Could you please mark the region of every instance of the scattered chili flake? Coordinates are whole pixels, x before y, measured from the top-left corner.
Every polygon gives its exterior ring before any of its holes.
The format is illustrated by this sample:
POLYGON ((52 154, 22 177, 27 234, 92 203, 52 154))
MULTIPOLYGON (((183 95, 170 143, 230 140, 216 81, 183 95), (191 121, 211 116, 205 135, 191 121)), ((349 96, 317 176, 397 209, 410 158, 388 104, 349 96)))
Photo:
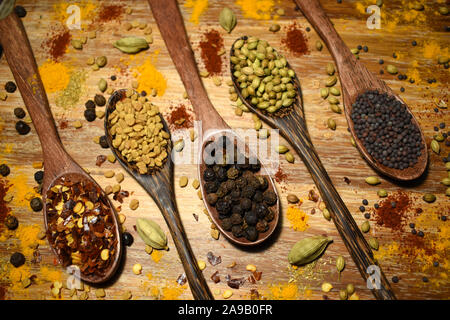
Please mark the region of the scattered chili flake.
POLYGON ((319 198, 319 196, 312 188, 310 191, 309 189, 308 196, 308 200, 315 202, 318 202, 319 198))
POLYGON ((304 34, 299 25, 295 22, 287 27, 286 37, 282 39, 282 42, 289 51, 296 56, 301 56, 305 54, 309 53, 307 39, 304 34))
POLYGON ((41 46, 54 61, 58 61, 62 57, 63 57, 66 52, 71 40, 71 35, 69 30, 65 27, 57 26, 52 29, 51 33, 48 37, 42 44, 41 46))
POLYGON ((189 112, 184 104, 181 104, 177 106, 172 106, 170 109, 170 113, 167 119, 168 119, 169 126, 170 126, 172 130, 185 128, 189 128, 193 127, 193 117, 191 113, 189 112))
POLYGON ((107 160, 107 157, 103 155, 98 155, 96 159, 96 166, 100 166, 99 167, 107 160))
POLYGON ((215 256, 212 252, 208 252, 207 255, 208 262, 213 266, 215 266, 221 263, 221 256, 215 256))
POLYGON ((68 128, 69 122, 66 120, 61 120, 59 123, 59 128, 62 130, 68 128))
POLYGON ((280 183, 285 181, 287 178, 287 174, 285 174, 282 170, 280 166, 275 174, 274 179, 275 177, 276 182, 280 183))
POLYGON ((391 229, 394 231, 403 231, 406 221, 408 212, 411 208, 412 201, 407 193, 402 191, 398 191, 391 194, 386 198, 379 203, 379 207, 374 212, 374 216, 376 223, 380 226, 386 227, 391 229), (395 203, 394 207, 391 205, 395 203))
POLYGON ((348 184, 352 183, 351 182, 351 181, 348 177, 344 177, 344 182, 348 184))
POLYGON ((119 203, 123 203, 123 198, 128 197, 129 197, 129 192, 124 190, 121 190, 115 193, 114 194, 113 199, 119 202, 119 203))
POLYGON ((218 75, 222 73, 222 66, 223 64, 221 55, 219 55, 219 51, 223 50, 223 38, 217 30, 211 29, 213 30, 206 31, 203 35, 203 39, 200 43, 199 46, 201 50, 201 57, 203 62, 206 69, 210 75, 218 75))
POLYGON ((219 273, 219 271, 214 272, 211 276, 211 280, 215 283, 216 283, 220 282, 220 276, 218 275, 219 273))
POLYGON ((198 221, 199 216, 197 214, 193 213, 193 216, 196 221, 198 221))
POLYGON ((2 229, 4 224, 3 223, 10 212, 10 208, 8 207, 7 203, 4 199, 8 191, 10 186, 8 182, 6 180, 0 179, 0 230, 2 229))
POLYGON ((251 289, 250 292, 250 296, 251 300, 258 300, 260 299, 260 295, 258 291, 255 289, 251 289))
POLYGON ((230 275, 228 275, 224 278, 226 278, 227 284, 230 287, 234 289, 239 289, 241 285, 242 285, 245 283, 245 279, 244 277, 240 278, 236 278, 232 279, 230 275))
POLYGON ((124 12, 124 5, 122 4, 117 4, 111 5, 103 4, 99 9, 99 11, 96 19, 94 20, 98 23, 111 22, 109 21, 115 20, 121 17, 124 12))
POLYGON ((262 276, 262 271, 255 271, 254 270, 253 275, 256 281, 260 281, 262 276))
POLYGON ((184 285, 187 281, 186 275, 184 272, 182 275, 181 273, 177 279, 177 283, 181 286, 184 285))

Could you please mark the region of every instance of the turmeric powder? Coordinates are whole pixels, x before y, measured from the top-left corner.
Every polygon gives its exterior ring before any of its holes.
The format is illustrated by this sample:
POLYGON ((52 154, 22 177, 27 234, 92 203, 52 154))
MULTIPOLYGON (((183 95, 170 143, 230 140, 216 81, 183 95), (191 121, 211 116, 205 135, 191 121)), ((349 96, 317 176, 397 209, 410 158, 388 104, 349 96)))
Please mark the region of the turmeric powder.
POLYGON ((199 19, 201 15, 205 12, 208 7, 208 0, 187 0, 184 5, 187 8, 191 8, 193 9, 191 15, 189 19, 190 22, 192 22, 197 25, 199 24, 199 19))
POLYGON ((271 19, 271 15, 274 9, 275 5, 275 0, 261 0, 257 1, 253 0, 236 0, 236 4, 240 6, 243 13, 244 17, 249 18, 260 20, 267 20, 271 19))
POLYGON ((55 62, 51 60, 47 60, 46 62, 39 67, 39 72, 45 89, 47 93, 51 93, 63 90, 67 87, 70 79, 70 70, 64 63, 55 62))
POLYGON ((143 64, 134 69, 134 76, 138 81, 138 91, 146 91, 149 95, 154 89, 159 97, 164 94, 167 87, 167 83, 165 78, 162 73, 157 70, 154 64, 156 63, 159 51, 155 51, 153 55, 146 59, 143 64))
POLYGON ((287 210, 287 217, 290 222, 291 222, 291 226, 294 230, 299 231, 304 231, 308 229, 309 227, 308 223, 307 223, 309 218, 305 212, 304 212, 299 208, 294 206, 290 206, 287 210))

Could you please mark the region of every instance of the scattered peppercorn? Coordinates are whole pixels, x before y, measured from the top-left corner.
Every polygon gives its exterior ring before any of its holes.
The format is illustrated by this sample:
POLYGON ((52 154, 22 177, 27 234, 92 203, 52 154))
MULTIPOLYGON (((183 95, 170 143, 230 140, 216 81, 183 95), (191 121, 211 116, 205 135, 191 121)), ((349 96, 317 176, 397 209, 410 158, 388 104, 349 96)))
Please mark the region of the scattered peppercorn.
POLYGON ((0 167, 0 174, 4 177, 8 176, 10 174, 10 170, 9 166, 5 164, 1 164, 0 167))
POLYGON ((382 59, 380 59, 379 62, 380 65, 384 64, 384 60, 382 59))
POLYGON ((370 219, 371 217, 370 213, 365 213, 364 216, 366 219, 370 219))
POLYGON ((40 171, 35 172, 34 177, 35 181, 40 184, 41 183, 42 183, 44 175, 44 172, 42 170, 38 170, 40 171))
POLYGON ((368 46, 365 46, 362 48, 364 52, 368 52, 369 48, 368 50, 368 46))
POLYGON ((15 230, 18 226, 19 223, 17 218, 16 217, 12 215, 8 215, 5 219, 5 223, 6 227, 10 230, 15 230))
POLYGON ((129 247, 133 244, 134 240, 133 235, 132 237, 131 233, 127 232, 123 232, 122 237, 124 245, 129 247))
POLYGON ((17 132, 21 135, 25 135, 29 133, 31 129, 29 125, 28 124, 21 120, 20 120, 16 123, 15 127, 17 132))
POLYGON ((423 282, 426 283, 429 281, 427 277, 424 276, 422 279, 423 282))
POLYGON ((95 104, 100 107, 105 105, 106 104, 106 100, 104 96, 103 95, 97 94, 96 96, 95 94, 94 100, 95 104))
POLYGON ((13 266, 17 268, 21 266, 25 263, 25 257, 22 253, 16 252, 12 254, 10 258, 10 262, 13 266))
POLYGON ((412 42, 412 46, 417 46, 417 41, 413 40, 412 42))
POLYGON ((410 223, 409 226, 412 230, 413 229, 415 228, 415 224, 414 223, 410 223))
POLYGON ((87 121, 90 122, 94 121, 96 118, 96 114, 95 109, 93 109, 89 108, 84 111, 84 116, 87 121))
POLYGON ((15 83, 11 81, 8 81, 5 85, 5 90, 9 93, 14 93, 16 91, 17 87, 15 83))
POLYGON ((424 237, 424 232, 422 231, 420 231, 416 234, 420 237, 424 237))
POLYGON ((433 261, 433 266, 436 267, 440 266, 439 265, 439 262, 435 261, 434 263, 433 261))
POLYGON ((411 232, 413 235, 416 235, 417 233, 416 229, 412 229, 411 232))
POLYGON ((368 200, 367 199, 363 199, 362 202, 363 205, 368 205, 368 200))
POLYGON ((19 107, 18 107, 14 109, 14 114, 17 118, 21 119, 25 117, 26 115, 26 114, 23 108, 19 107))
POLYGON ((108 145, 107 137, 105 136, 101 136, 99 140, 100 146, 105 149, 109 148, 109 143, 108 145))
POLYGON ((25 17, 27 13, 26 9, 22 6, 18 5, 19 6, 15 6, 14 11, 19 18, 23 18, 25 17))
POLYGON ((365 207, 364 206, 360 206, 359 209, 362 213, 363 212, 365 211, 365 207))
POLYGON ((117 77, 114 75, 113 75, 109 78, 113 81, 117 80, 117 77))
POLYGON ((43 203, 41 199, 37 197, 34 197, 30 202, 30 207, 36 212, 42 210, 43 206, 43 203))
POLYGON ((96 106, 94 101, 92 100, 88 100, 85 104, 86 109, 95 109, 96 106))
POLYGON ((394 283, 398 283, 399 282, 399 278, 397 276, 393 276, 392 278, 392 282, 394 283))

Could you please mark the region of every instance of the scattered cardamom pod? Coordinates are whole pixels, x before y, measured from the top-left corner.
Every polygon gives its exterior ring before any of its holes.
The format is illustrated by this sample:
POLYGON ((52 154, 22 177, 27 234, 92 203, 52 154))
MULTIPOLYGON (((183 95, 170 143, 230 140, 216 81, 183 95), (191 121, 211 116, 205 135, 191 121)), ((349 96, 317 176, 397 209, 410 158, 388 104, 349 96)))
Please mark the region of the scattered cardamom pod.
POLYGON ((333 113, 341 114, 342 112, 341 108, 336 104, 330 104, 330 107, 331 111, 335 112, 333 113))
POLYGON ((323 45, 321 41, 319 40, 317 40, 315 44, 316 49, 319 51, 321 51, 323 49, 323 45))
POLYGON ((340 96, 341 93, 339 89, 335 87, 331 87, 333 88, 330 88, 330 93, 335 96, 340 96))
POLYGON ((394 65, 388 65, 387 64, 386 69, 389 72, 387 73, 393 74, 397 74, 398 72, 397 66, 396 68, 394 65))
POLYGON ((280 29, 281 28, 279 24, 273 24, 269 27, 269 31, 274 32, 278 32, 280 29))
POLYGON ((381 183, 381 182, 378 177, 374 176, 370 176, 365 179, 365 182, 371 185, 376 185, 380 183, 381 183))
MULTIPOLYGON (((339 98, 338 100, 335 96, 331 96, 328 98, 328 102, 331 104, 338 104, 340 103, 339 98)), ((331 93, 331 90, 330 91, 331 93)))
POLYGON ((355 291, 354 285, 353 284, 349 284, 346 286, 346 290, 349 296, 351 296, 355 291))
POLYGON ((323 216, 326 220, 330 221, 331 219, 331 215, 328 209, 326 208, 325 207, 322 211, 323 216))
POLYGON ((383 197, 382 198, 387 196, 388 194, 386 190, 384 189, 379 189, 381 190, 378 190, 377 194, 379 197, 383 197))
POLYGON ((143 218, 138 218, 136 222, 136 226, 138 234, 146 244, 156 249, 167 249, 167 238, 165 234, 158 224, 151 220, 143 218))
POLYGON ((442 15, 448 15, 449 11, 447 7, 439 7, 439 13, 442 15))
POLYGON ((447 178, 442 179, 441 182, 443 184, 446 186, 450 186, 450 178, 447 177, 447 178))
POLYGON ((370 238, 369 238, 368 242, 370 246, 373 250, 378 250, 379 248, 379 243, 377 239, 372 237, 370 238))
POLYGON ((294 245, 289 253, 288 258, 289 263, 295 265, 303 265, 311 262, 317 259, 325 250, 329 243, 333 241, 331 237, 316 236, 314 237, 305 238, 299 241, 294 245))
POLYGON ((283 154, 289 151, 288 147, 287 147, 283 145, 278 145, 276 148, 276 150, 279 154, 283 154))
POLYGON ((450 196, 450 188, 447 188, 446 191, 446 196, 450 196))
POLYGON ((328 97, 329 93, 329 89, 327 88, 323 88, 321 89, 320 90, 320 94, 323 99, 326 99, 328 97))
POLYGON ((107 83, 105 79, 102 78, 99 80, 98 87, 101 92, 105 92, 107 88, 107 83))
POLYGON ((321 287, 322 291, 326 293, 331 291, 333 287, 332 284, 331 284, 327 282, 323 283, 321 287))
POLYGON ((177 141, 174 144, 174 149, 176 152, 180 152, 184 149, 185 143, 183 139, 181 139, 177 141))
POLYGON ((341 289, 339 293, 339 296, 341 300, 347 300, 348 296, 347 290, 345 289, 341 289))
POLYGON ((330 118, 327 120, 327 124, 328 128, 332 129, 330 130, 335 130, 336 128, 336 123, 334 119, 330 118))
POLYGON ((325 84, 326 84, 327 87, 331 87, 335 85, 337 82, 337 77, 333 75, 334 76, 331 76, 327 79, 325 84))
POLYGON ((367 233, 370 229, 370 223, 368 221, 364 221, 361 226, 361 230, 363 233, 367 233))
POLYGON ((289 194, 287 197, 288 204, 289 203, 294 204, 299 202, 300 201, 298 197, 297 196, 293 194, 289 194))
POLYGON ((418 3, 414 3, 413 5, 412 3, 412 9, 417 11, 421 11, 425 9, 424 8, 423 4, 418 3))
POLYGON ((333 64, 332 63, 328 63, 326 69, 327 74, 331 76, 334 75, 335 71, 335 68, 333 64))
POLYGON ((290 163, 294 163, 295 159, 293 155, 289 152, 285 153, 285 159, 290 163))
POLYGON ((443 133, 439 133, 434 136, 434 140, 438 141, 439 142, 443 142, 445 139, 443 135, 441 134, 443 133))
POLYGON ((237 21, 235 16, 232 10, 226 7, 221 11, 219 18, 219 22, 223 29, 224 29, 229 33, 233 30, 236 25, 237 21))
POLYGON ((436 196, 435 195, 430 193, 426 193, 423 197, 423 200, 429 203, 433 203, 436 199, 436 196))
POLYGON ((439 154, 440 152, 440 146, 438 142, 439 141, 437 141, 433 139, 431 142, 430 146, 433 152, 436 152, 434 153, 439 154))
POLYGON ((125 53, 132 54, 137 53, 143 50, 145 50, 149 48, 149 46, 147 42, 144 38, 134 37, 125 37, 118 40, 113 44, 116 48, 125 53))

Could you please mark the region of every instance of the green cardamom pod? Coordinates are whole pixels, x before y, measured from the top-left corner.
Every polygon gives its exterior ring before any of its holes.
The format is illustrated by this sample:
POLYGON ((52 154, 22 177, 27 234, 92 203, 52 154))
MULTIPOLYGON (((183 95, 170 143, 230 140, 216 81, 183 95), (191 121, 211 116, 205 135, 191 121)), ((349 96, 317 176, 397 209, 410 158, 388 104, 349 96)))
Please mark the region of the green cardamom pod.
POLYGON ((233 30, 236 25, 237 21, 235 16, 232 10, 226 7, 221 11, 219 18, 219 22, 223 29, 224 29, 229 33, 233 30))
POLYGON ((384 189, 379 189, 377 193, 379 197, 383 197, 382 198, 387 196, 388 194, 386 190, 384 189))
POLYGON ((107 88, 107 83, 105 79, 101 78, 98 83, 98 87, 101 92, 105 92, 107 88))
POLYGON ((332 63, 328 63, 326 69, 327 74, 331 76, 334 75, 335 71, 335 68, 333 64, 332 63))
POLYGON ((287 152, 288 152, 289 149, 287 149, 289 148, 283 145, 280 145, 276 147, 276 151, 281 154, 283 154, 287 152))
POLYGON ((145 50, 149 48, 149 46, 147 42, 144 38, 134 37, 125 37, 118 40, 112 45, 118 49, 125 53, 132 54, 140 52, 141 50, 145 50))
POLYGON ((311 262, 317 259, 325 250, 329 243, 333 241, 331 237, 316 236, 314 237, 304 238, 296 243, 292 248, 288 255, 288 260, 290 264, 297 265, 303 265, 311 262))
POLYGON ((430 193, 426 193, 423 197, 423 200, 429 203, 433 203, 436 199, 436 196, 435 195, 430 193))
POLYGON ((447 177, 441 180, 442 185, 443 184, 446 186, 450 186, 450 178, 447 177))
POLYGON ((328 97, 329 93, 329 89, 327 88, 323 88, 321 89, 320 90, 320 94, 323 99, 326 99, 328 97))
POLYGON ((336 123, 334 119, 330 118, 327 120, 327 124, 328 128, 332 129, 330 130, 335 130, 336 128, 336 123))
POLYGON ((387 65, 386 70, 389 72, 387 73, 393 74, 397 74, 398 72, 397 66, 396 68, 394 65, 387 65))
POLYGON ((348 296, 348 293, 346 289, 341 289, 339 293, 340 299, 343 300, 347 300, 348 296))
POLYGON ((363 233, 367 233, 370 229, 370 223, 368 221, 364 221, 361 226, 361 230, 363 233))
POLYGON ((430 145, 433 152, 436 152, 434 153, 439 154, 440 152, 440 146, 438 142, 439 141, 433 140, 432 140, 430 145))
POLYGON ((344 270, 345 266, 345 259, 341 256, 339 256, 336 260, 336 267, 339 273, 339 277, 340 279, 340 275, 343 270, 344 270))
POLYGON ((322 211, 323 216, 326 220, 330 221, 331 219, 331 215, 328 209, 326 208, 325 207, 322 211))
POLYGON ((167 249, 167 238, 165 234, 158 224, 151 220, 143 218, 137 218, 136 225, 137 231, 142 240, 148 245, 156 249, 167 249))
POLYGON ((379 243, 377 239, 375 238, 370 238, 368 241, 368 242, 370 246, 373 250, 378 250, 379 248, 379 243))
POLYGON ((349 296, 353 294, 355 291, 354 285, 353 284, 349 284, 346 286, 346 290, 349 296))
POLYGON ((0 1, 0 20, 4 19, 5 18, 12 12, 14 8, 15 2, 14 0, 3 0, 5 1, 0 1))

